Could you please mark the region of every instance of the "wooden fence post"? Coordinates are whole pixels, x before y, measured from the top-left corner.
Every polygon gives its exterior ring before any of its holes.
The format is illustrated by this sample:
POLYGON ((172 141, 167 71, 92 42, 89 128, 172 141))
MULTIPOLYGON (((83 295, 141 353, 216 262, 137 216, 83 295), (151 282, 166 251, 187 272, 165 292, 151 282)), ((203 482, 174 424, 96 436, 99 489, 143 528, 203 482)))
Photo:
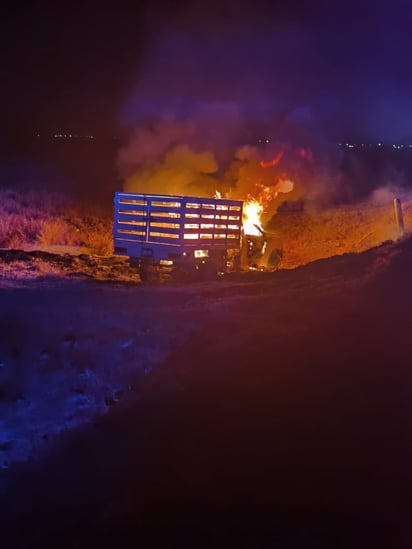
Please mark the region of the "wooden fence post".
POLYGON ((394 210, 395 220, 398 231, 398 233, 399 237, 403 235, 404 233, 404 223, 402 210, 401 201, 399 198, 395 198, 394 201, 394 210))

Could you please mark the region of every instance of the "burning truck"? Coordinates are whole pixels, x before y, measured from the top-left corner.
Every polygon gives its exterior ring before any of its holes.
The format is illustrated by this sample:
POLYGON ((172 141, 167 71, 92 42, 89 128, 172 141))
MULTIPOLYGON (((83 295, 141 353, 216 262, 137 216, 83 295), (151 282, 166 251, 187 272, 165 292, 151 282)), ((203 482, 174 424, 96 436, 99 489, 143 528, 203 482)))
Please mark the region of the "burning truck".
POLYGON ((113 233, 115 254, 129 257, 130 264, 137 269, 143 281, 153 281, 161 279, 164 275, 178 280, 203 279, 214 279, 226 273, 252 270, 273 271, 279 267, 282 259, 282 247, 278 237, 263 230, 260 221, 261 205, 255 200, 242 201, 219 198, 206 198, 200 197, 118 192, 114 198, 114 220, 113 233))

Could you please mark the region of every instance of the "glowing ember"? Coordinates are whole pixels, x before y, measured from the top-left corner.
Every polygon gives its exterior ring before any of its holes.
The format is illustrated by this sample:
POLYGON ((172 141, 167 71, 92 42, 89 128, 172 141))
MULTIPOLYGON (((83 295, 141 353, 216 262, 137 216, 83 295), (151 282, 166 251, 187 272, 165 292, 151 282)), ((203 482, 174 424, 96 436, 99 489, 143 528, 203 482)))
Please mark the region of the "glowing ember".
POLYGON ((244 233, 248 235, 254 235, 258 236, 263 233, 263 229, 261 226, 261 215, 263 211, 263 206, 255 199, 250 199, 245 201, 243 207, 243 225, 244 233))

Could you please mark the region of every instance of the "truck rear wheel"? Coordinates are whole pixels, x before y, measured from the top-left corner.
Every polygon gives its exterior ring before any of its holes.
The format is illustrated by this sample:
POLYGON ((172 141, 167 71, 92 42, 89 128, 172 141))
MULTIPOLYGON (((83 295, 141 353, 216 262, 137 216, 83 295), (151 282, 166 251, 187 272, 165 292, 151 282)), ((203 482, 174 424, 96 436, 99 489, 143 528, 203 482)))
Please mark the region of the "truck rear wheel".
POLYGON ((281 249, 273 249, 270 254, 267 262, 267 266, 268 270, 273 271, 279 268, 280 264, 281 263, 283 254, 281 249))
POLYGON ((142 282, 147 282, 151 281, 152 275, 148 266, 144 265, 140 265, 142 266, 139 266, 138 271, 140 278, 142 282))
POLYGON ((159 283, 163 281, 162 278, 163 274, 159 263, 154 261, 147 261, 131 260, 130 262, 131 266, 135 268, 140 278, 141 282, 148 283, 159 283))

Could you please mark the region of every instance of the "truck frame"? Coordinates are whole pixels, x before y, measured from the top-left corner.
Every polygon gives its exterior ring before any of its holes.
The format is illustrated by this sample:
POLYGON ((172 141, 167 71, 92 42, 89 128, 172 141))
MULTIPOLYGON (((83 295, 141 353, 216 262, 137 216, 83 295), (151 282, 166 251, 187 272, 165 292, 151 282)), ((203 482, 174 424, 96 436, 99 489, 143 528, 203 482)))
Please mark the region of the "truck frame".
POLYGON ((242 225, 243 201, 187 196, 116 192, 114 199, 114 218, 113 233, 115 254, 129 257, 131 266, 136 267, 142 280, 156 280, 163 276, 186 280, 194 278, 215 278, 231 270, 250 270, 251 268, 271 270, 268 252, 271 253, 271 264, 277 268, 281 257, 281 250, 268 250, 268 239, 266 233, 262 231, 262 235, 250 237, 243 234, 242 225))

